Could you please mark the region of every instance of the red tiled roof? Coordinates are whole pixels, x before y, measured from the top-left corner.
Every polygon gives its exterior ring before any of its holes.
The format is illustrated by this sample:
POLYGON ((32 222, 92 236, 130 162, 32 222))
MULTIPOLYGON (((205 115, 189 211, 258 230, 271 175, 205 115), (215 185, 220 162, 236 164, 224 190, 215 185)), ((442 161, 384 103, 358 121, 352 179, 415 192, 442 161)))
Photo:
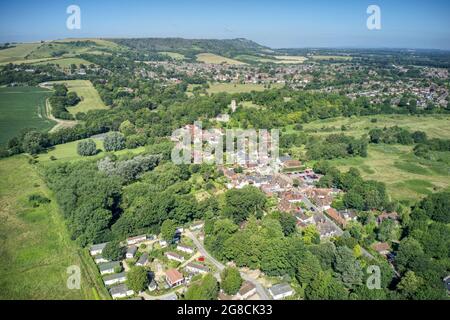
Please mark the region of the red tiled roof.
POLYGON ((384 242, 382 243, 377 243, 372 245, 372 247, 375 251, 379 252, 388 251, 390 250, 390 245, 388 243, 384 242))
POLYGON ((168 280, 171 284, 173 284, 180 281, 184 279, 183 275, 177 270, 175 269, 170 269, 166 271, 166 275, 168 280))
POLYGON ((342 218, 337 211, 333 208, 330 208, 326 210, 328 216, 334 220, 341 225, 344 226, 346 225, 346 223, 345 219, 342 218))

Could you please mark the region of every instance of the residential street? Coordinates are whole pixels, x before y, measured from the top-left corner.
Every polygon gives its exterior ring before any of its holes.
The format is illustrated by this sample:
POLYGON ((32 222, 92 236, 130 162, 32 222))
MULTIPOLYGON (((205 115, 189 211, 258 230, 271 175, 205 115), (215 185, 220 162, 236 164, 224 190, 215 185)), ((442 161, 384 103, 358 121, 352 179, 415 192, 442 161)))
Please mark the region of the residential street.
MULTIPOLYGON (((202 244, 195 236, 190 230, 186 230, 185 235, 191 239, 194 243, 202 255, 214 264, 215 267, 221 272, 225 267, 221 262, 217 260, 209 254, 202 244)), ((241 275, 243 279, 250 282, 255 285, 258 294, 262 300, 271 300, 271 298, 264 287, 256 280, 241 272, 241 275)))

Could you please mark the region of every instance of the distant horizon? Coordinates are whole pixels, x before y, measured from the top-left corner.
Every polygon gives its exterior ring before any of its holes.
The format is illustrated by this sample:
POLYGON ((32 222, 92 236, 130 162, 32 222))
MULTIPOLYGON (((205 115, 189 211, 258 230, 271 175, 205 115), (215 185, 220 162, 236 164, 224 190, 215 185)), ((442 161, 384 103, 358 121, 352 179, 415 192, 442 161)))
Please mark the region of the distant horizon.
POLYGON ((246 1, 232 0, 217 2, 202 0, 189 1, 173 0, 160 1, 152 0, 129 0, 125 2, 117 0, 62 0, 58 1, 42 0, 38 2, 30 0, 17 0, 13 2, 0 2, 0 42, 36 42, 43 40, 73 38, 172 38, 199 39, 225 39, 246 38, 271 48, 388 48, 450 50, 450 20, 447 15, 450 10, 450 1, 444 0, 423 1, 417 0, 402 1, 376 0, 315 1, 291 0, 279 0, 275 2, 268 0, 250 0, 246 1), (66 23, 70 13, 66 11, 72 4, 80 7, 80 29, 68 29, 66 23), (380 10, 380 29, 368 29, 367 22, 371 14, 367 12, 370 5, 376 5, 380 10))
POLYGON ((386 47, 382 46, 376 47, 343 46, 309 46, 287 47, 272 47, 247 38, 196 38, 178 37, 162 36, 158 37, 150 36, 144 36, 138 37, 134 36, 122 37, 117 37, 111 36, 105 37, 100 36, 96 37, 72 37, 48 39, 33 40, 27 41, 10 41, 0 42, 0 44, 20 44, 45 42, 49 42, 61 40, 88 40, 93 39, 102 40, 125 39, 173 39, 196 40, 234 40, 243 39, 251 41, 270 49, 281 50, 304 49, 317 49, 321 50, 325 49, 340 50, 402 50, 425 51, 435 51, 450 52, 450 49, 427 47, 386 47))

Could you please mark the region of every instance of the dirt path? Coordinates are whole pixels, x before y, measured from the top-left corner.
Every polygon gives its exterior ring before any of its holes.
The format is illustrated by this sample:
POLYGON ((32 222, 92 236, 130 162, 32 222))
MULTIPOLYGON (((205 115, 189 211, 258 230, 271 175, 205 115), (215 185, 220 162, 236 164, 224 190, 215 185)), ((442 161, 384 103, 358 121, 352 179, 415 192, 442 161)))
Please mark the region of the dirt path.
POLYGON ((57 124, 49 131, 50 133, 58 131, 59 129, 66 128, 70 128, 75 126, 78 122, 75 120, 64 120, 58 119, 54 117, 51 111, 51 106, 48 98, 46 101, 46 117, 51 120, 56 122, 57 124))

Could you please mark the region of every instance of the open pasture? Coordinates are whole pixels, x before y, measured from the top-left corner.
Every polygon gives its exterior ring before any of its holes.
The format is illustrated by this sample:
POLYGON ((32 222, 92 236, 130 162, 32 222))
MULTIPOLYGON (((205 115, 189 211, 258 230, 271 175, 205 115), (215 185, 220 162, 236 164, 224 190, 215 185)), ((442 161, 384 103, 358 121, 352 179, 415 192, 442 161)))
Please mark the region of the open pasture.
POLYGON ((52 83, 63 83, 68 87, 69 92, 74 91, 81 98, 81 102, 76 105, 76 106, 68 108, 68 111, 72 114, 76 115, 78 113, 83 112, 85 113, 91 110, 105 109, 109 108, 103 103, 97 91, 89 80, 69 80, 67 81, 63 81, 49 82, 52 83))
POLYGON ((46 116, 45 105, 45 101, 52 93, 48 90, 36 87, 9 87, 7 88, 0 88, 0 145, 5 145, 7 141, 20 133, 20 131, 26 128, 35 128, 42 131, 47 131, 55 125, 55 121, 49 120, 46 116))

